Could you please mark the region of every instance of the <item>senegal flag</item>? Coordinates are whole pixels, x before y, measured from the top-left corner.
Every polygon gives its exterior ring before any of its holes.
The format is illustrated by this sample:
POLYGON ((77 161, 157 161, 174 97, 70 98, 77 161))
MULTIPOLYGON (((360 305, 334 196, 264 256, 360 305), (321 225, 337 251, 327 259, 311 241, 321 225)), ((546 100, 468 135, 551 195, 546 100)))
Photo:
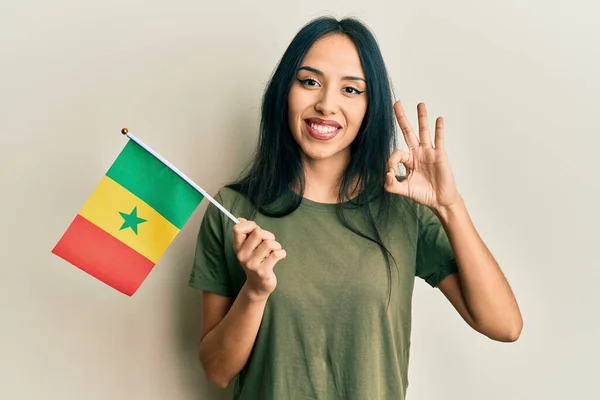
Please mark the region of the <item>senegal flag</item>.
POLYGON ((136 141, 128 140, 125 146, 70 224, 51 252, 128 296, 133 295, 205 196, 179 174, 136 141))

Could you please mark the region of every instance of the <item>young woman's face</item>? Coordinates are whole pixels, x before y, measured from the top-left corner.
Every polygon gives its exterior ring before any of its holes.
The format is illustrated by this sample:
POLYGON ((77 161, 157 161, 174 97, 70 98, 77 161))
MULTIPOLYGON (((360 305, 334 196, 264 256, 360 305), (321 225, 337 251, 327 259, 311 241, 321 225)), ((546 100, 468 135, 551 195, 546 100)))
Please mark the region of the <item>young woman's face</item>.
POLYGON ((305 160, 321 160, 333 157, 349 157, 350 145, 357 135, 367 108, 366 78, 354 43, 347 36, 336 34, 321 39, 315 42, 304 58, 288 97, 288 119, 292 135, 302 149, 305 160))

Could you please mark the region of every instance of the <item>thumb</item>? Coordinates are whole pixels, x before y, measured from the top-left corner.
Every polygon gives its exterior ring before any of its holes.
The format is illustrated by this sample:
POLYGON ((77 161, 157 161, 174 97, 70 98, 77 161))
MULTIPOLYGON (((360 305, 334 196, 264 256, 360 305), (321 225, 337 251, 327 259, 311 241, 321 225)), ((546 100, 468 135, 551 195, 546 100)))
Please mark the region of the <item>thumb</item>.
POLYGON ((408 196, 408 184, 406 179, 401 182, 397 179, 394 173, 394 169, 390 169, 386 175, 386 179, 385 183, 384 188, 388 192, 404 196, 408 196))

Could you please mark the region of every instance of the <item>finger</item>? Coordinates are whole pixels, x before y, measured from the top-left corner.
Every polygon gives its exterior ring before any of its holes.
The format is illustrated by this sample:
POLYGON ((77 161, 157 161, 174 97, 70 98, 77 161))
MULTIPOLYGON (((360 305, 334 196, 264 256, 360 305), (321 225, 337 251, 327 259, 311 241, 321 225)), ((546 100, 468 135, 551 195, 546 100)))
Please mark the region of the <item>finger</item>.
POLYGON ((275 236, 270 232, 257 227, 247 238, 241 246, 239 252, 238 257, 243 260, 248 260, 259 245, 265 240, 274 240, 275 236))
POLYGON ((394 109, 398 123, 403 133, 404 137, 409 149, 415 148, 419 146, 419 142, 412 129, 400 102, 401 101, 397 101, 394 105, 394 109))
POLYGON ((439 116, 436 120, 435 135, 435 148, 438 149, 444 149, 444 139, 445 141, 444 132, 444 124, 443 117, 439 116))
POLYGON ((233 235, 234 247, 236 250, 239 249, 246 239, 251 232, 259 226, 253 221, 248 221, 242 218, 238 218, 241 223, 233 225, 233 235))
POLYGON ((404 164, 408 169, 411 158, 411 153, 398 149, 396 149, 392 154, 389 159, 388 164, 388 168, 391 168, 395 170, 399 163, 400 163, 404 164))
POLYGON ((427 112, 426 107, 424 103, 419 103, 417 106, 418 121, 419 127, 419 134, 421 145, 428 147, 431 147, 431 140, 430 136, 428 123, 427 118, 427 112))
POLYGON ((385 183, 384 188, 388 192, 404 196, 408 196, 408 185, 406 179, 401 182, 397 180, 393 170, 390 170, 386 175, 386 179, 385 183))
POLYGON ((248 234, 257 227, 257 224, 253 221, 249 221, 243 218, 238 218, 240 222, 240 223, 234 225, 233 228, 234 232, 239 234, 240 233, 248 234))
POLYGON ((258 227, 249 235, 249 239, 250 239, 257 242, 257 246, 264 240, 275 240, 275 235, 269 231, 263 229, 259 227, 258 227))
POLYGON ((253 254, 253 258, 255 258, 260 263, 266 258, 274 251, 280 250, 282 249, 282 245, 276 241, 272 240, 265 240, 257 247, 253 254))
POLYGON ((285 250, 281 249, 282 250, 278 250, 274 251, 262 262, 261 267, 266 268, 272 269, 275 265, 278 262, 286 258, 287 254, 285 250))

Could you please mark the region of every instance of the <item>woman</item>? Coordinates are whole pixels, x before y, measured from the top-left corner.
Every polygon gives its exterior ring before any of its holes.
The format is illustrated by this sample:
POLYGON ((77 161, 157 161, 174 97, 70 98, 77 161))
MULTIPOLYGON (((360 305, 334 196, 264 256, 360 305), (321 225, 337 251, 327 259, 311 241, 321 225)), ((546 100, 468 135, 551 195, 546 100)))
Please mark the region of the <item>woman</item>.
POLYGON ((210 203, 201 224, 190 285, 203 290, 203 311, 200 356, 208 380, 224 388, 235 378, 234 399, 405 399, 410 345, 411 303, 415 275, 440 290, 472 328, 497 341, 516 341, 523 323, 515 298, 501 271, 472 224, 456 185, 444 149, 443 118, 436 120, 434 144, 430 138, 425 104, 418 104, 419 134, 412 130, 400 102, 393 103, 385 65, 374 37, 362 23, 353 19, 318 18, 300 29, 281 59, 264 94, 258 151, 245 176, 220 190, 215 198, 241 220, 235 225, 210 203), (395 115, 410 151, 395 150, 395 115), (397 178, 395 171, 399 164, 406 166, 407 176, 397 178))

